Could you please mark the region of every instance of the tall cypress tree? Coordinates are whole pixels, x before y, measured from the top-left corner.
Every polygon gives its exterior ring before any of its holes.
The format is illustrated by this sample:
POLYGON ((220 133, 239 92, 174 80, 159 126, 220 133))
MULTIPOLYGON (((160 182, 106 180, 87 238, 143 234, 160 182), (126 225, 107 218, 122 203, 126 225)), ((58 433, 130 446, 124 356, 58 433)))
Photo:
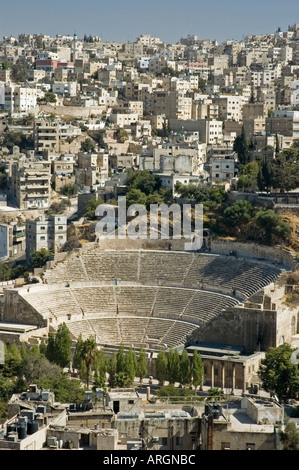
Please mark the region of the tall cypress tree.
POLYGON ((241 135, 236 137, 236 138, 234 142, 233 149, 236 153, 237 151, 238 159, 240 164, 245 165, 249 160, 249 148, 247 140, 245 133, 244 126, 242 126, 242 128, 241 135))
POLYGON ((184 349, 180 357, 180 368, 179 366, 180 374, 180 382, 182 385, 186 385, 190 383, 191 374, 190 367, 189 357, 187 351, 185 350, 184 349))
POLYGON ((192 360, 191 370, 192 382, 192 383, 196 390, 198 386, 202 387, 203 380, 204 374, 204 368, 202 359, 200 355, 197 351, 198 350, 194 350, 192 360))
POLYGON ((131 347, 127 352, 125 356, 125 372, 129 380, 129 383, 132 384, 134 383, 137 365, 136 356, 134 349, 131 347))
POLYGON ((180 357, 178 352, 175 348, 175 350, 170 350, 168 355, 167 362, 167 378, 170 384, 174 384, 175 382, 180 380, 180 357))
POLYGON ((125 356, 124 349, 124 345, 120 345, 119 349, 117 353, 117 366, 116 371, 117 373, 121 372, 125 372, 126 366, 125 356))
POLYGON ((137 368, 136 373, 140 380, 141 385, 142 384, 143 378, 146 377, 147 373, 147 364, 145 351, 142 347, 139 352, 139 356, 137 362, 137 368))
POLYGON ((71 358, 71 346, 72 342, 69 331, 65 323, 59 325, 55 339, 55 362, 62 367, 66 367, 70 364, 71 358))
POLYGON ((46 358, 51 362, 55 362, 56 357, 55 356, 55 337, 53 333, 51 332, 50 331, 48 338, 48 342, 46 352, 46 358))
POLYGON ((167 377, 167 358, 164 351, 159 351, 156 361, 156 377, 160 384, 163 384, 167 377))

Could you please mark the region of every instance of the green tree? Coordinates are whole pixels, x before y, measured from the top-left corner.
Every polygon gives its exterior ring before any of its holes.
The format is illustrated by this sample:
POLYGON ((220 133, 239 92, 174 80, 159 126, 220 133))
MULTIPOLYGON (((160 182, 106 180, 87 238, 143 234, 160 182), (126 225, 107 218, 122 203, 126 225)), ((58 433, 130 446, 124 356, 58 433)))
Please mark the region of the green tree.
MULTIPOLYGON (((40 355, 41 354, 45 356, 46 356, 47 348, 47 346, 43 337, 39 346, 40 355)), ((24 357, 23 355, 22 357, 24 357)))
POLYGON ((237 154, 239 163, 243 165, 247 163, 248 161, 249 154, 248 143, 245 133, 244 126, 242 126, 242 128, 241 135, 236 137, 235 141, 234 142, 233 149, 237 154))
POLYGON ((299 450, 299 432, 294 421, 287 419, 285 425, 284 430, 280 430, 281 444, 282 450, 299 450))
POLYGON ((67 324, 63 323, 58 326, 57 332, 55 338, 55 362, 63 368, 70 365, 71 357, 71 348, 72 342, 67 324))
POLYGON ((261 210, 256 213, 255 220, 257 225, 263 230, 264 234, 264 238, 267 243, 271 244, 274 236, 281 240, 286 240, 291 233, 291 227, 289 223, 284 220, 282 216, 271 209, 267 210, 261 210))
POLYGON ((145 350, 141 347, 140 349, 138 358, 137 363, 137 368, 136 373, 140 380, 140 384, 142 384, 143 380, 147 375, 147 366, 146 355, 145 350))
POLYGON ((164 351, 159 351, 156 361, 156 377, 159 382, 159 383, 163 385, 164 382, 167 378, 167 359, 166 355, 164 351))
POLYGON ((84 341, 83 340, 81 332, 76 343, 75 349, 72 360, 72 365, 74 369, 80 369, 83 361, 82 356, 82 350, 84 341))
POLYGON ((9 70, 10 66, 8 61, 4 61, 3 63, 2 61, 1 69, 4 70, 9 70))
POLYGON ((192 358, 191 371, 192 384, 197 390, 197 387, 202 387, 203 382, 204 370, 203 362, 201 357, 197 350, 194 350, 192 358))
POLYGON ((45 266, 46 262, 52 257, 54 253, 44 248, 41 249, 36 251, 32 254, 32 267, 35 268, 41 267, 45 266))
POLYGON ((114 136, 118 143, 124 143, 128 140, 129 136, 126 130, 122 128, 119 128, 115 131, 114 136))
POLYGON ((86 138, 86 140, 81 143, 81 151, 89 153, 94 153, 96 150, 96 146, 95 142, 91 139, 90 138, 86 138))
POLYGON ((44 95, 43 100, 47 103, 56 103, 57 99, 56 94, 52 92, 48 91, 46 91, 44 95))
POLYGON ((241 224, 245 224, 249 222, 252 218, 254 214, 253 206, 249 201, 243 200, 239 200, 234 203, 230 206, 225 209, 223 213, 223 219, 224 223, 228 226, 237 226, 241 224))
POLYGON ((128 386, 130 382, 130 378, 129 377, 126 373, 126 372, 121 371, 116 373, 115 378, 116 386, 122 388, 124 388, 128 386))
POLYGON ((96 218, 95 213, 96 209, 99 205, 104 203, 104 200, 99 196, 94 196, 96 197, 91 197, 87 202, 85 206, 85 216, 89 219, 94 219, 96 218))
POLYGON ((19 130, 8 130, 1 135, 0 142, 1 146, 6 147, 11 151, 12 151, 14 146, 18 146, 20 149, 20 151, 26 151, 24 150, 34 149, 34 144, 33 135, 32 133, 26 134, 23 132, 19 130))
POLYGON ((54 393, 55 398, 58 402, 65 403, 82 403, 84 399, 84 390, 80 381, 80 380, 68 377, 67 373, 63 373, 60 368, 55 377, 43 377, 43 379, 37 379, 36 382, 40 388, 49 389, 54 393))
POLYGON ((114 351, 108 362, 108 365, 107 370, 109 375, 108 382, 108 383, 110 387, 114 387, 116 384, 117 364, 117 353, 115 352, 114 351))
POLYGON ((61 368, 56 364, 50 362, 46 357, 42 355, 38 352, 33 350, 28 352, 27 356, 23 359, 20 372, 20 376, 24 376, 26 384, 37 383, 37 380, 41 380, 45 379, 49 380, 61 375, 61 368))
POLYGON ((136 373, 137 366, 137 362, 135 350, 131 347, 130 348, 125 355, 125 370, 126 374, 128 377, 130 385, 133 385, 136 373))
POLYGON ((186 350, 184 349, 180 357, 180 363, 179 367, 180 375, 180 382, 183 386, 184 385, 190 384, 191 374, 190 363, 188 354, 186 350))
POLYGON ((292 362, 291 357, 295 349, 291 347, 287 342, 277 347, 273 347, 269 348, 265 355, 265 358, 261 360, 261 364, 259 369, 258 374, 262 381, 262 387, 267 391, 276 393, 279 399, 297 398, 299 391, 299 372, 298 365, 292 362))
POLYGON ((136 171, 130 170, 127 173, 127 190, 129 191, 133 189, 139 189, 143 193, 147 195, 153 194, 155 191, 159 191, 161 184, 159 177, 147 170, 136 171))
POLYGON ((147 202, 147 198, 146 194, 141 191, 140 189, 136 189, 132 188, 126 194, 126 202, 128 207, 133 204, 140 204, 144 206, 145 206, 147 202))
POLYGON ((260 163, 257 178, 257 184, 260 191, 269 191, 271 187, 271 177, 269 163, 265 159, 260 163))
POLYGON ((13 343, 9 345, 4 344, 4 349, 5 361, 0 370, 5 377, 12 377, 17 376, 19 372, 22 359, 20 351, 18 347, 15 343, 13 343))
POLYGON ((87 378, 86 376, 87 387, 89 388, 91 373, 93 364, 94 364, 97 358, 98 352, 98 348, 95 340, 91 335, 90 337, 86 339, 83 343, 82 348, 82 356, 84 360, 86 366, 87 378))
POLYGON ((171 349, 168 354, 167 359, 167 378, 170 384, 174 384, 175 382, 180 380, 180 357, 178 352, 175 348, 175 350, 171 349))
POLYGON ((11 264, 6 262, 1 262, 0 265, 0 282, 3 282, 11 279, 12 277, 13 269, 11 264))
POLYGON ((125 372, 126 370, 126 362, 124 349, 124 345, 122 344, 121 344, 118 350, 117 355, 117 373, 120 372, 125 372))
POLYGON ((60 194, 64 195, 69 197, 77 195, 78 191, 78 186, 74 183, 64 184, 60 189, 60 194))
POLYGON ((24 59, 19 59, 16 63, 11 66, 11 75, 12 81, 21 83, 22 82, 26 82, 27 78, 27 74, 29 67, 28 62, 24 59))
POLYGON ((55 336, 53 332, 50 332, 48 336, 48 341, 46 349, 46 358, 51 362, 55 362, 56 357, 55 348, 55 336))
POLYGON ((103 350, 99 350, 97 358, 94 365, 94 370, 95 374, 94 381, 96 387, 99 387, 104 388, 106 384, 106 374, 108 370, 108 361, 106 356, 103 350))

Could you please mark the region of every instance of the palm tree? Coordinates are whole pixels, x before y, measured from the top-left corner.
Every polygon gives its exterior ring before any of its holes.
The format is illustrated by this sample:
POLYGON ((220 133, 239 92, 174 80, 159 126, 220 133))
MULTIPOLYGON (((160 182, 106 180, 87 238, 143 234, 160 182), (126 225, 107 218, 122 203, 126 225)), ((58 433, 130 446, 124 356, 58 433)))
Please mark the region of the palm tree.
POLYGON ((87 372, 87 387, 89 387, 91 371, 92 366, 96 360, 98 355, 98 350, 96 342, 94 338, 95 337, 90 336, 88 339, 83 342, 82 349, 82 357, 84 360, 86 366, 87 372))

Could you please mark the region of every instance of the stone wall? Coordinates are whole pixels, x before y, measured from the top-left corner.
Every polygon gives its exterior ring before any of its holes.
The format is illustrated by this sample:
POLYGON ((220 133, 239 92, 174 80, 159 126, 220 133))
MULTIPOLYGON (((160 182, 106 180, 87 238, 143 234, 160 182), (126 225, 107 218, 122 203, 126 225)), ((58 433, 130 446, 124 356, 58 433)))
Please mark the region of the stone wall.
POLYGON ((47 326, 47 320, 42 317, 37 311, 20 296, 18 290, 4 290, 4 301, 2 317, 2 321, 14 323, 27 324, 40 326, 47 326))
MULTIPOLYGON (((274 347, 278 346, 277 341, 277 333, 276 329, 277 321, 277 312, 275 311, 245 308, 240 306, 228 309, 217 317, 216 320, 210 321, 207 325, 203 326, 188 338, 188 344, 195 344, 197 341, 218 343, 222 344, 224 342, 233 346, 245 346, 245 352, 250 353, 260 350, 266 350, 270 347, 274 347)), ((285 337, 285 342, 289 339, 285 337)))
POLYGON ((211 252, 219 254, 229 255, 230 251, 236 251, 239 257, 248 258, 252 258, 269 261, 273 263, 281 265, 292 270, 297 268, 299 263, 296 263, 290 251, 280 248, 264 246, 253 243, 246 243, 236 242, 228 240, 223 240, 215 239, 211 241, 211 252))
POLYGON ((240 200, 246 200, 257 206, 260 206, 269 208, 273 208, 274 206, 274 197, 270 196, 261 195, 257 193, 249 193, 234 191, 232 191, 227 193, 229 202, 232 204, 240 200))
POLYGON ((102 115, 103 107, 89 107, 91 108, 76 106, 41 105, 39 107, 41 113, 49 114, 53 113, 58 116, 61 117, 61 116, 75 118, 82 118, 82 119, 90 117, 92 115, 102 115))

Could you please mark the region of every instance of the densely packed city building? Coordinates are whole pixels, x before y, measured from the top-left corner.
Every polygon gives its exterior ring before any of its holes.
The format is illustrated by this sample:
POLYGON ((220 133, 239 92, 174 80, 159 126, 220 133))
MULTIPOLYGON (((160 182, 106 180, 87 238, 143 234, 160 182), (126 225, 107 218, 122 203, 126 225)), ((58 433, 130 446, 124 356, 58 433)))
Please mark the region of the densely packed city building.
MULTIPOLYGON (((31 271, 0 283, 0 343, 40 345, 58 332, 61 325, 69 327, 73 353, 77 343, 93 337, 99 349, 111 356, 121 347, 145 350, 149 378, 146 398, 141 399, 134 388, 96 389, 96 402, 92 401, 89 389, 82 405, 56 403, 50 390, 42 390, 33 382, 25 393, 13 395, 8 405, 9 417, 0 433, 0 449, 83 448, 122 450, 134 448, 150 450, 233 450, 254 449, 277 450, 280 444, 278 427, 284 422, 284 409, 273 390, 261 390, 259 367, 268 350, 287 343, 298 346, 299 314, 298 310, 299 96, 299 25, 295 24, 284 31, 278 30, 272 34, 248 35, 241 41, 215 41, 190 35, 171 45, 146 33, 141 35, 132 43, 105 42, 95 36, 23 34, 3 38, 0 44, 0 263, 17 263, 31 271), (98 208, 118 214, 112 231, 122 231, 119 196, 142 206, 166 203, 192 204, 204 201, 202 245, 186 251, 183 239, 155 237, 139 240, 99 236, 96 228, 101 221, 98 208), (188 406, 170 403, 156 404, 151 388, 156 377, 159 352, 186 351, 190 361, 197 351, 203 359, 204 387, 226 391, 226 401, 188 402, 188 406), (48 255, 38 264, 34 255, 43 251, 48 255), (263 211, 276 222, 269 230, 263 211), (239 397, 230 407, 228 396, 239 397), (133 186, 135 175, 145 175, 133 186)), ((134 224, 135 213, 128 213, 124 224, 134 224)))

